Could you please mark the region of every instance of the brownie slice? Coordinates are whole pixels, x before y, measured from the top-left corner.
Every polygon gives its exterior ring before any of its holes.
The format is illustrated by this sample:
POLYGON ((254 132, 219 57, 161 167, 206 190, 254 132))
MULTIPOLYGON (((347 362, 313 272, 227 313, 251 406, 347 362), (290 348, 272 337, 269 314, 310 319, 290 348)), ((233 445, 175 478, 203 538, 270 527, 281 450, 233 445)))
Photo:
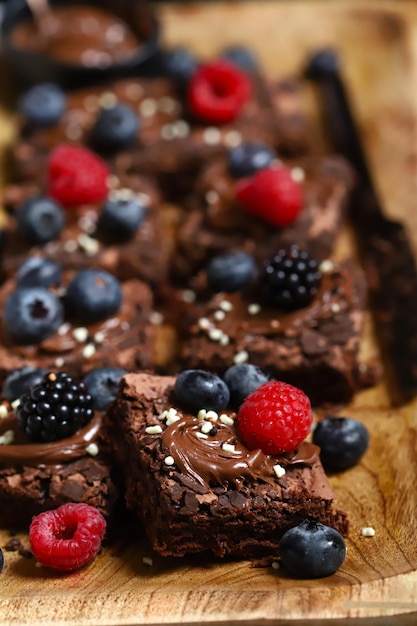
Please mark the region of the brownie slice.
POLYGON ((184 330, 181 360, 183 367, 209 369, 221 374, 232 364, 247 361, 258 366, 273 377, 301 388, 310 398, 314 405, 329 402, 339 404, 349 401, 354 393, 361 385, 361 369, 358 362, 358 358, 366 296, 363 272, 355 265, 348 263, 341 265, 326 260, 321 263, 322 281, 317 294, 309 305, 291 312, 284 312, 258 299, 260 295, 259 288, 250 293, 215 294, 205 304, 195 309, 195 320, 184 330))
POLYGON ((295 244, 304 249, 314 258, 320 260, 329 256, 343 223, 353 183, 353 175, 350 167, 344 159, 337 157, 308 157, 285 163, 299 182, 304 200, 303 208, 295 221, 283 227, 277 227, 246 212, 240 206, 235 193, 236 180, 229 174, 227 156, 208 165, 196 182, 194 198, 191 202, 194 207, 186 216, 179 230, 177 251, 172 264, 175 280, 187 280, 204 267, 209 259, 215 255, 235 250, 243 250, 254 255, 259 260, 274 256, 280 248, 295 244))
MULTIPOLYGON (((0 523, 1 527, 15 529, 27 529, 33 516, 43 511, 55 508, 67 502, 82 502, 96 507, 109 522, 119 507, 119 495, 111 475, 111 465, 109 457, 102 453, 101 448, 102 415, 96 414, 91 422, 67 439, 46 443, 32 443, 19 427, 14 412, 10 410, 0 421, 0 523)), ((1 410, 7 412, 7 403, 1 403, 1 410)))
POLYGON ((217 557, 229 556, 253 559, 276 556, 280 538, 287 529, 308 518, 330 525, 346 535, 348 525, 346 513, 332 510, 334 495, 320 463, 317 446, 305 443, 296 451, 285 456, 264 455, 260 450, 249 451, 240 441, 234 423, 235 414, 228 411, 221 415, 208 415, 203 419, 181 411, 175 401, 173 390, 175 378, 136 373, 126 375, 121 381, 117 401, 111 406, 106 419, 110 429, 116 457, 125 478, 127 506, 135 511, 144 525, 153 549, 164 556, 183 556, 190 553, 211 552, 217 557))

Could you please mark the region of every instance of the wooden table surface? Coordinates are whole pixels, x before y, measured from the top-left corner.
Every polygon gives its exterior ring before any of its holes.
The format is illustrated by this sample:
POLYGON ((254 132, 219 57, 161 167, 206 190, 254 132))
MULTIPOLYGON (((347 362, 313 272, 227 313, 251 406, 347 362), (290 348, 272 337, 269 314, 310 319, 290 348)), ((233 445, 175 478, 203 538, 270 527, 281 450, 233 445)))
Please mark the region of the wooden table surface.
MULTIPOLYGON (((127 624, 199 624, 203 623, 304 625, 365 623, 370 625, 417 624, 417 449, 417 400, 402 408, 393 408, 384 383, 360 394, 340 413, 361 419, 371 431, 371 447, 360 464, 346 473, 330 477, 341 506, 350 512, 351 524, 346 563, 334 576, 322 580, 296 581, 279 571, 252 568, 247 562, 201 563, 198 559, 166 560, 154 556, 154 566, 146 567, 141 559, 152 554, 144 538, 104 550, 88 568, 68 576, 56 576, 15 554, 6 553, 6 565, 0 577, 0 624, 106 625, 127 624), (372 525, 376 531, 374 538, 361 537, 361 528, 372 525)), ((335 45, 341 50, 347 81, 376 181, 387 213, 405 221, 417 254, 417 7, 411 2, 360 2, 356 0, 331 2, 270 2, 259 0, 243 3, 237 2, 158 6, 167 44, 190 46, 200 54, 210 56, 228 43, 244 42, 254 47, 269 74, 280 75, 299 72, 309 52, 320 46, 335 45)), ((365 361, 379 358, 370 320, 364 336, 361 358, 365 361)), ((346 231, 338 243, 338 255, 342 257, 352 250, 351 236, 346 231)), ((10 136, 10 120, 4 112, 0 117, 0 139, 5 143, 10 136)), ((309 110, 314 114, 314 94, 308 93, 309 110)), ((0 531, 0 547, 9 535, 0 531)))

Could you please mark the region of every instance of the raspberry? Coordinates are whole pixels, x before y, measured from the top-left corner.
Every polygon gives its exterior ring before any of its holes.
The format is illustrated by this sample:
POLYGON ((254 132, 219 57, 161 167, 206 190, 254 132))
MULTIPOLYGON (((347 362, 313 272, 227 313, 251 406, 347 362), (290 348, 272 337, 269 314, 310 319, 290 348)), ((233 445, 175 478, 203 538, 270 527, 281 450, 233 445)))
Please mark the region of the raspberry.
POLYGON ((99 552, 106 528, 106 522, 103 516, 95 507, 82 503, 67 503, 55 509, 44 512, 33 518, 29 531, 29 540, 32 553, 39 562, 46 567, 64 572, 78 569, 90 562, 99 552))
POLYGON ((106 165, 97 155, 85 148, 66 144, 62 144, 53 150, 48 160, 48 194, 63 205, 69 207, 84 204, 100 203, 108 196, 108 183, 109 171, 106 165))
POLYGON ((264 453, 276 455, 295 450, 302 442, 309 432, 313 418, 309 398, 299 389, 289 384, 279 381, 271 381, 264 384, 250 394, 242 404, 238 413, 238 429, 243 441, 250 450, 260 448, 264 453))
POLYGON ((236 183, 236 195, 244 210, 251 214, 264 220, 275 226, 281 227, 295 221, 303 205, 302 191, 299 185, 292 177, 289 168, 276 166, 263 169, 251 176, 240 180, 236 183))
POLYGON ((196 71, 189 82, 188 91, 188 101, 191 112, 199 119, 208 123, 219 124, 232 121, 239 115, 243 107, 251 97, 252 89, 250 81, 243 71, 227 61, 217 61, 201 65, 196 71))

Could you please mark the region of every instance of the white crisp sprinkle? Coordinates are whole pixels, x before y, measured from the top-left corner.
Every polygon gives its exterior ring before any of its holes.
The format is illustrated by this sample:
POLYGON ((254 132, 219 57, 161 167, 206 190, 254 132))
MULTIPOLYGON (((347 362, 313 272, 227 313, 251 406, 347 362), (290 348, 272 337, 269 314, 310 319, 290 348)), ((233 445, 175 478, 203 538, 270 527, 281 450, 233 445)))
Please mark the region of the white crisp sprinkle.
POLYGON ((88 337, 88 329, 84 327, 76 327, 72 332, 73 337, 74 337, 77 342, 82 343, 86 341, 88 337))
POLYGON ((168 416, 168 412, 169 411, 165 410, 158 415, 158 419, 162 421, 164 421, 168 416))
POLYGON ((139 106, 139 110, 140 114, 144 117, 150 117, 154 115, 157 111, 158 108, 156 99, 151 98, 147 98, 143 99, 139 106))
POLYGON ((155 325, 159 325, 163 323, 164 319, 164 318, 163 314, 157 311, 152 311, 149 315, 149 320, 151 324, 155 325))
POLYGON ((335 266, 333 262, 329 259, 324 259, 319 265, 319 271, 322 273, 329 273, 333 271, 335 266))
POLYGON ((303 169, 300 167, 295 167, 291 169, 291 175, 292 179, 296 182, 300 182, 304 181, 305 177, 305 173, 303 169))
POLYGON ((82 136, 82 130, 80 126, 78 125, 73 124, 68 126, 65 131, 66 137, 72 141, 76 141, 79 140, 82 136))
POLYGON ((66 241, 65 241, 63 246, 65 251, 69 253, 75 252, 77 250, 78 246, 77 241, 71 239, 66 241))
POLYGON ((166 458, 165 456, 164 462, 167 466, 171 466, 174 465, 175 461, 173 457, 171 456, 167 456, 166 458))
POLYGON ((40 568, 42 568, 43 567, 41 563, 38 561, 35 562, 35 567, 40 568))
POLYGON ((78 224, 82 231, 83 230, 86 234, 91 234, 95 231, 96 227, 96 221, 92 216, 88 215, 84 215, 78 220, 78 224))
POLYGON ((100 96, 98 101, 100 106, 107 109, 112 108, 117 104, 118 100, 116 95, 112 92, 105 92, 100 96))
POLYGON ((177 409, 174 407, 170 407, 167 412, 167 417, 169 418, 176 417, 177 415, 177 409))
POLYGON ((215 127, 208 127, 204 130, 203 135, 203 141, 208 145, 214 145, 218 144, 221 140, 221 133, 219 129, 215 127))
POLYGON ((153 566, 153 559, 150 557, 144 557, 143 556, 142 561, 143 564, 148 566, 151 567, 153 566))
POLYGON ((212 204, 216 203, 219 199, 219 195, 217 191, 213 190, 209 190, 205 195, 205 199, 207 203, 208 204, 212 204))
POLYGON ((219 308, 226 312, 230 312, 233 308, 233 306, 231 302, 227 300, 222 300, 219 304, 219 308))
POLYGON ((222 449, 223 450, 227 452, 234 453, 236 450, 234 445, 232 444, 225 443, 221 445, 222 449))
POLYGON ((219 343, 220 345, 225 346, 229 345, 230 341, 230 339, 228 335, 224 333, 223 334, 221 338, 220 337, 219 343))
POLYGON ((227 147, 232 148, 239 146, 242 142, 242 136, 240 132, 236 130, 231 130, 226 133, 224 137, 224 143, 227 147))
POLYGON ((212 410, 207 410, 209 411, 206 411, 205 419, 207 420, 216 421, 218 420, 218 414, 216 411, 212 410))
POLYGON ((20 399, 18 398, 11 402, 11 407, 14 411, 15 410, 19 407, 20 403, 20 399))
POLYGON ((174 126, 171 124, 165 124, 161 129, 161 135, 162 139, 169 141, 174 139, 176 135, 174 126))
POLYGON ((209 433, 212 430, 213 426, 211 422, 204 421, 202 425, 201 426, 201 432, 205 434, 209 433))
POLYGON ((152 435, 155 434, 161 434, 163 431, 160 425, 152 425, 145 428, 145 432, 152 435))
POLYGON ((221 338, 223 334, 223 331, 217 328, 213 328, 209 330, 208 335, 209 339, 210 339, 213 341, 220 341, 221 338))
POLYGON ((206 409, 202 408, 204 409, 200 409, 197 414, 197 419, 202 420, 204 420, 206 417, 207 412, 206 409))
POLYGON ((101 344, 104 342, 105 338, 105 336, 103 332, 99 331, 95 333, 93 338, 95 343, 100 344, 101 344))
POLYGON ((91 237, 85 233, 80 233, 77 238, 78 244, 83 251, 89 256, 94 256, 99 250, 100 245, 98 240, 91 237))
POLYGON ((195 434, 197 438, 202 439, 208 439, 208 435, 202 432, 197 431, 195 434))
POLYGON ((243 350, 239 352, 233 357, 233 360, 235 364, 239 364, 247 362, 249 358, 249 355, 247 351, 243 350))
POLYGON ((274 319, 270 321, 270 326, 275 329, 280 327, 280 323, 279 320, 275 319, 274 319))
POLYGON ((341 309, 340 305, 337 303, 332 303, 330 308, 331 308, 332 313, 339 313, 341 309))
POLYGON ((175 135, 180 138, 184 138, 188 136, 190 133, 190 125, 184 120, 180 119, 173 123, 173 127, 175 135))
POLYGON ((375 530, 373 527, 364 527, 363 529, 362 527, 361 535, 364 537, 371 537, 375 536, 376 531, 375 530))
POLYGON ((234 421, 233 418, 232 418, 226 414, 221 414, 219 418, 219 421, 225 425, 229 426, 233 426, 234 425, 234 421))
POLYGON ((198 325, 201 329, 206 330, 210 329, 212 325, 209 319, 205 317, 203 317, 198 320, 198 325))
POLYGON ((157 105, 158 108, 161 112, 169 114, 174 113, 178 111, 179 105, 179 104, 176 100, 171 97, 167 96, 163 96, 158 100, 157 105))
POLYGON ((55 367, 60 368, 62 368, 63 367, 65 362, 63 357, 57 357, 55 360, 54 365, 55 363, 55 367))
POLYGON ((257 303, 252 303, 248 305, 247 310, 249 315, 257 315, 261 310, 261 306, 257 303))
POLYGON ((181 296, 182 300, 187 303, 191 304, 191 303, 195 302, 196 298, 196 294, 193 290, 187 289, 186 289, 182 291, 181 296))
POLYGON ((13 443, 14 439, 14 431, 12 430, 6 430, 0 438, 0 445, 9 445, 13 443))
POLYGON ((89 455, 93 456, 97 456, 99 452, 99 449, 97 444, 95 443, 91 443, 86 447, 86 451, 89 455))
POLYGON ((167 419, 166 420, 166 425, 169 426, 174 423, 180 420, 180 417, 176 414, 174 415, 168 415, 167 419))
POLYGON ((88 343, 84 348, 82 352, 83 357, 87 359, 92 357, 95 354, 96 350, 95 345, 91 343, 88 343))
POLYGON ((7 406, 3 404, 0 404, 0 419, 7 417, 9 412, 7 406))
POLYGON ((213 316, 216 321, 222 321, 225 319, 226 315, 226 313, 222 310, 218 310, 216 311, 215 311, 213 316))
POLYGON ((279 464, 277 464, 273 466, 274 473, 276 474, 277 478, 282 478, 286 473, 286 469, 279 464))
POLYGON ((134 191, 126 187, 122 187, 124 188, 115 189, 111 191, 109 195, 110 195, 112 199, 115 199, 128 201, 134 198, 136 196, 135 195, 134 191))
POLYGON ((278 561, 273 561, 271 564, 272 569, 278 570, 279 568, 280 570, 280 565, 278 561))

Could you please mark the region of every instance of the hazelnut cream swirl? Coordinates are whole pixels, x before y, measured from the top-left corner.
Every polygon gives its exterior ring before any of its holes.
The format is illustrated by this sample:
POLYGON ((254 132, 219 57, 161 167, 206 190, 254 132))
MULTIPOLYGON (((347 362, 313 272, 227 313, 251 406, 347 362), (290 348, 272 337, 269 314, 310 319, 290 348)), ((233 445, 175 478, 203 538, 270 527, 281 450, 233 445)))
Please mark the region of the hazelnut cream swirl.
POLYGON ((270 455, 263 453, 260 449, 250 450, 240 441, 235 427, 217 421, 213 423, 212 434, 207 434, 207 438, 201 438, 201 432, 202 420, 186 415, 175 422, 166 427, 162 434, 162 445, 169 455, 173 457, 176 467, 183 473, 206 487, 213 484, 235 483, 238 487, 244 479, 251 481, 258 479, 268 482, 275 483, 277 478, 273 468, 277 465, 284 467, 297 464, 301 465, 311 465, 319 458, 319 448, 313 444, 305 442, 294 452, 281 455, 270 455))
POLYGON ((100 413, 96 413, 89 423, 70 437, 55 441, 44 443, 31 443, 19 427, 15 413, 10 413, 8 417, 1 419, 0 424, 0 435, 9 430, 13 430, 15 443, 8 445, 0 445, 0 466, 17 466, 26 465, 30 466, 49 465, 61 465, 77 459, 87 455, 86 447, 97 439, 102 421, 100 413))

